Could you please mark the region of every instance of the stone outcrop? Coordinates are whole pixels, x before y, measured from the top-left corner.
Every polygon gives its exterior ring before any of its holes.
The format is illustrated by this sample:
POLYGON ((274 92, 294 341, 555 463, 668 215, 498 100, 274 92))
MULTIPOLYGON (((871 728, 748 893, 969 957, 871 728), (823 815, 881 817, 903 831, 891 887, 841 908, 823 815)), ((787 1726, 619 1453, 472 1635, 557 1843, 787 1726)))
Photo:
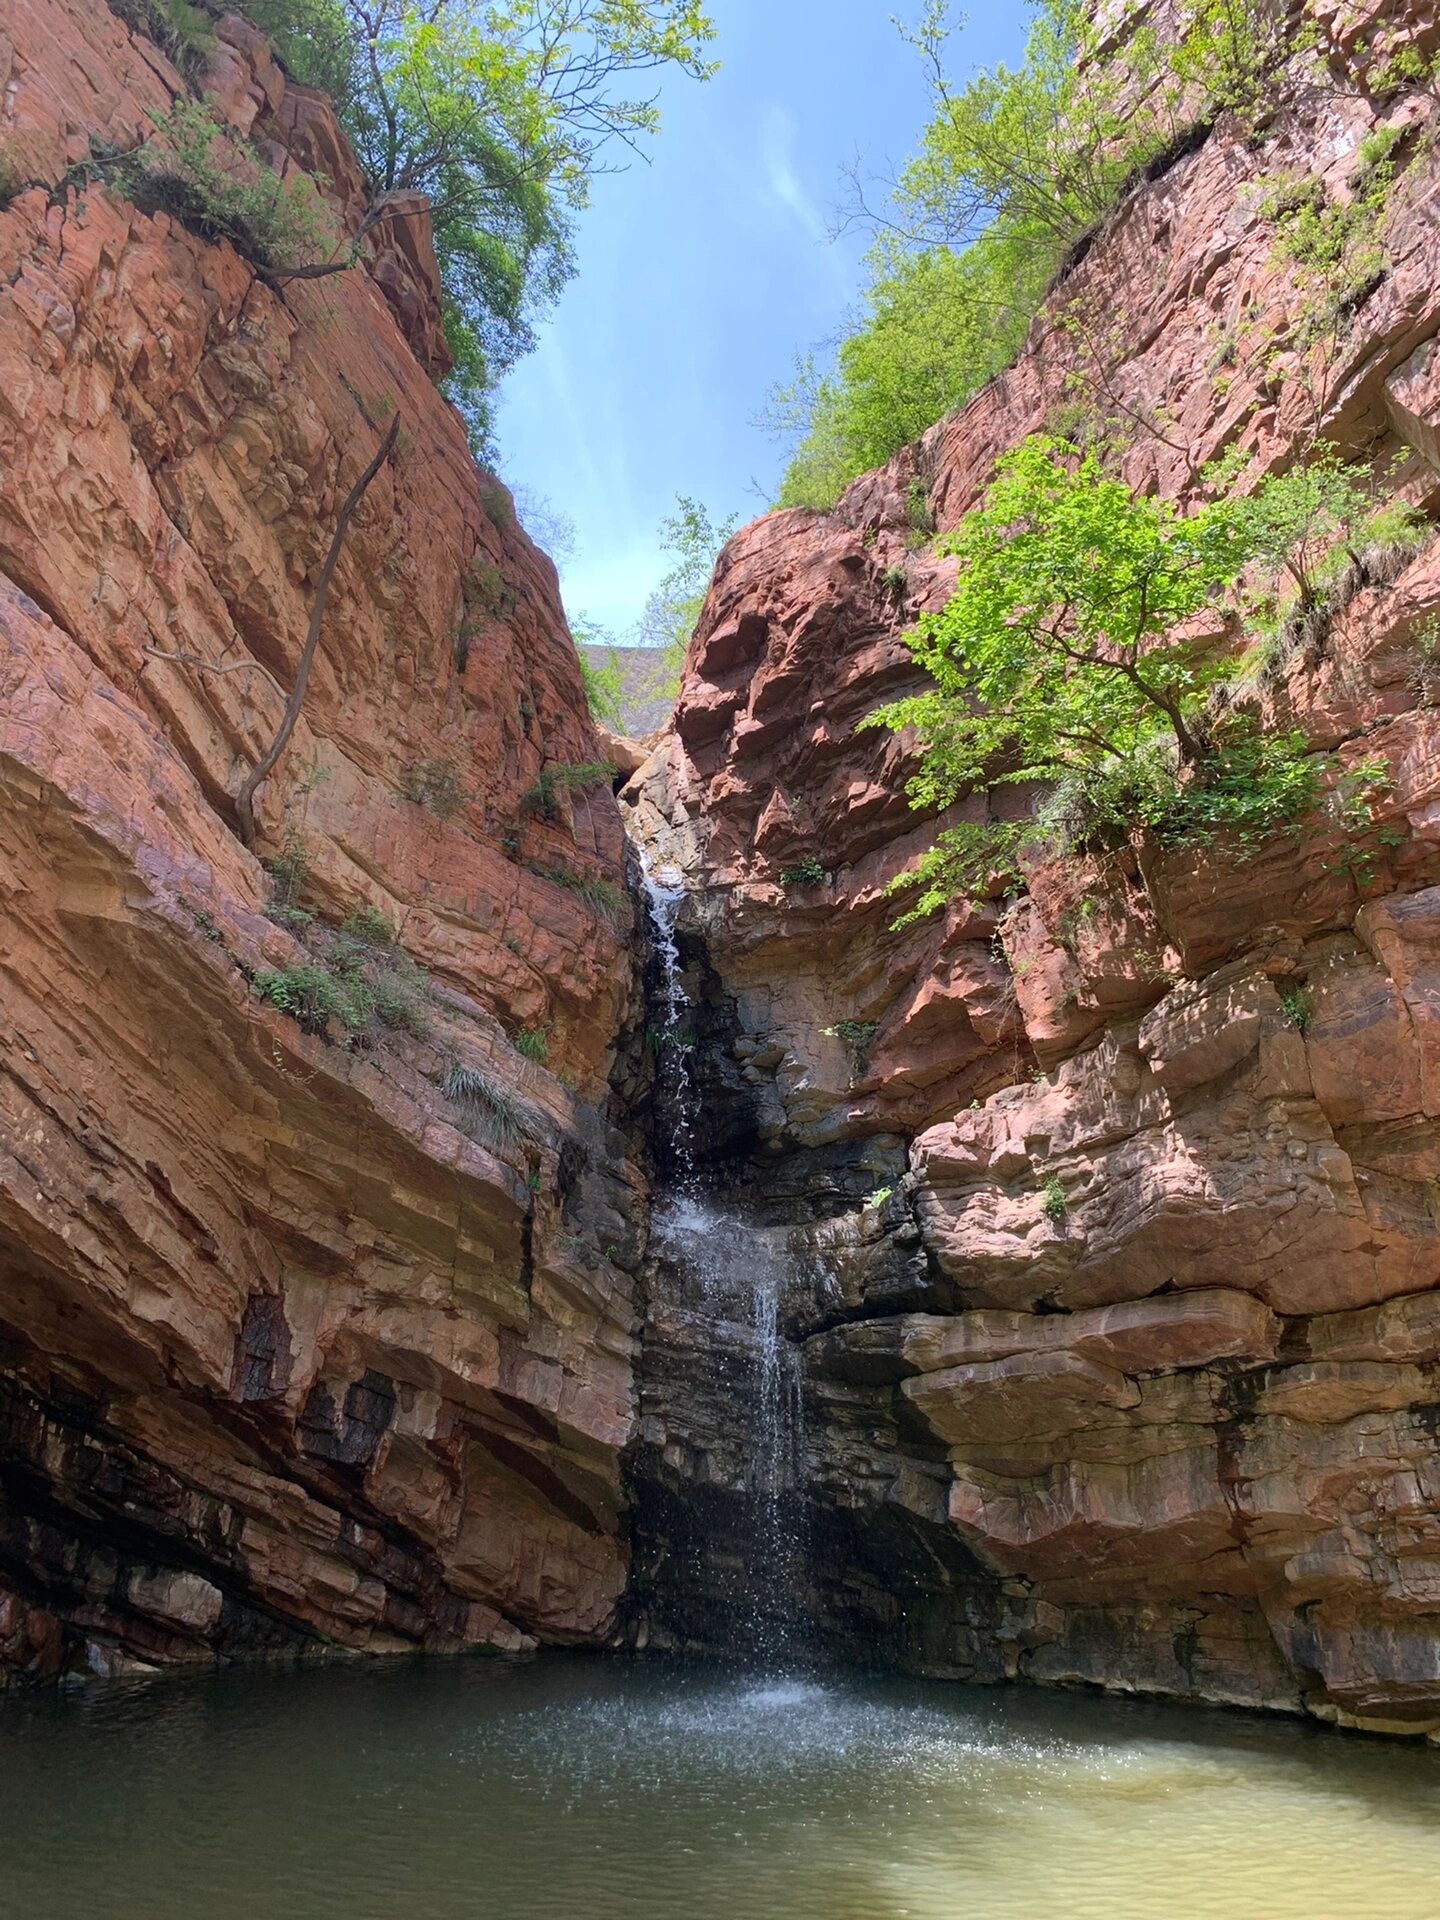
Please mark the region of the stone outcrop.
MULTIPOLYGON (((1131 482, 1183 497, 1227 445, 1281 464, 1305 406, 1325 438, 1431 512, 1440 501, 1435 101, 1419 94, 1367 95, 1363 32, 1339 13, 1325 22, 1323 85, 1294 76, 1251 139, 1224 118, 1156 166, 1065 270, 1015 366, 827 514, 776 513, 736 536, 720 559, 669 733, 623 795, 637 835, 693 889, 686 927, 734 1010, 734 1053, 752 1098, 754 1165, 897 1133, 910 1139, 909 1172, 860 1209, 827 1201, 799 1244, 788 1331, 805 1345, 812 1526, 835 1553, 816 1573, 837 1644, 881 1646, 930 1671, 1072 1682, 1277 1706, 1373 1728, 1440 1731, 1440 1489, 1433 1464, 1440 1333, 1440 1152, 1433 1059, 1440 979, 1440 736, 1427 633, 1440 608, 1440 548, 1358 569, 1335 598, 1326 629, 1278 660, 1253 697, 1269 722, 1298 727, 1349 766, 1379 761, 1390 784, 1362 844, 1320 825, 1243 859, 1221 848, 1181 853, 1138 836, 1121 857, 1036 867, 1019 902, 965 905, 897 932, 887 886, 942 825, 908 810, 909 741, 855 723, 917 682, 901 631, 951 588, 925 529, 953 527, 978 498, 1000 452, 1062 419, 1108 435, 1131 482), (1398 129, 1402 160, 1383 224, 1386 271, 1365 288, 1317 378, 1297 380, 1288 327, 1305 293, 1261 211, 1263 181, 1299 174, 1346 198, 1363 136, 1398 129), (853 1544, 887 1536, 903 1511, 929 1549, 885 1565, 853 1544)), ((1389 38, 1430 47, 1428 15, 1381 9, 1389 38)), ((1000 788, 994 806, 1028 808, 1031 794, 1000 788)))
MULTIPOLYGON (((354 269, 310 282, 266 279, 240 254, 126 198, 113 171, 90 161, 148 137, 185 85, 157 47, 91 0, 34 0, 0 30, 0 897, 0 1674, 329 1645, 349 1649, 604 1640, 626 1575, 618 1461, 630 1427, 641 1186, 610 1085, 633 999, 626 905, 597 913, 579 883, 600 881, 623 903, 623 832, 607 785, 535 796, 543 767, 600 760, 551 566, 518 528, 507 492, 473 467, 462 422, 431 382, 445 364, 426 223, 393 205, 354 269), (240 843, 231 795, 276 731, 340 502, 398 411, 400 445, 364 499, 344 545, 298 734, 260 798, 260 858, 240 843), (392 928, 395 946, 359 943, 360 963, 421 1001, 391 1023, 308 1032, 256 989, 267 975, 334 962, 339 922, 392 928), (443 1089, 458 1066, 482 1086, 458 1105, 443 1089)), ((359 228, 364 183, 324 100, 286 80, 253 30, 226 17, 202 79, 212 110, 286 173, 311 175, 338 234, 359 228)))

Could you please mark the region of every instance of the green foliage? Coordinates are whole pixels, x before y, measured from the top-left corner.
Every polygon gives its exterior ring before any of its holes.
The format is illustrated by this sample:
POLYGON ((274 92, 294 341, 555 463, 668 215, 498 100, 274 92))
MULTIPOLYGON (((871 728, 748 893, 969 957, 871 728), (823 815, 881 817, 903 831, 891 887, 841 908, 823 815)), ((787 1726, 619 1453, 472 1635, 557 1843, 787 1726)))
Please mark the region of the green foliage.
POLYGON ((784 889, 816 887, 828 883, 829 875, 822 863, 816 856, 806 856, 796 864, 780 871, 779 884, 784 889))
POLYGON ((207 240, 226 240, 262 271, 276 271, 316 263, 331 250, 331 239, 311 182, 303 176, 284 182, 254 147, 245 145, 220 126, 208 109, 193 100, 181 99, 157 125, 159 134, 126 162, 121 174, 134 201, 148 212, 163 208, 207 240))
MULTIPOLYGON (((607 662, 602 666, 595 666, 577 644, 577 655, 583 688, 591 717, 599 724, 614 728, 619 727, 624 693, 624 672, 615 647, 610 645, 607 662)), ((583 645, 585 641, 585 630, 577 625, 576 638, 583 645)))
POLYGON ((492 1071, 451 1058, 439 1083, 446 1098, 458 1108, 464 1129, 496 1149, 510 1149, 537 1132, 538 1122, 534 1111, 492 1071))
POLYGON ((874 1021, 859 1021, 847 1018, 837 1022, 832 1026, 822 1030, 826 1036, 841 1039, 850 1050, 853 1070, 857 1075, 864 1070, 870 1049, 879 1031, 879 1023, 874 1021))
POLYGON ((465 585, 465 598, 468 610, 490 618, 496 617, 513 603, 500 568, 493 563, 477 557, 467 570, 465 585))
POLYGON ((1215 490, 1227 495, 1223 514, 1258 573, 1261 601, 1251 596, 1248 611, 1264 621, 1267 600, 1282 623, 1288 612, 1286 586, 1294 589, 1290 604, 1302 614, 1310 611, 1336 587, 1346 562, 1363 578, 1377 550, 1412 551, 1429 537, 1429 525, 1416 510, 1400 499, 1377 504, 1369 471, 1325 452, 1307 465, 1295 465, 1284 473, 1267 475, 1250 495, 1233 494, 1234 461, 1220 461, 1206 474, 1215 490))
POLYGON ((434 757, 407 767, 401 777, 400 788, 405 797, 443 821, 451 820, 465 803, 465 790, 458 770, 452 760, 442 757, 434 757))
POLYGON ((287 819, 281 852, 264 863, 275 885, 278 905, 294 910, 310 874, 312 864, 307 842, 296 822, 287 819))
POLYGON ((640 645, 659 649, 664 691, 676 692, 689 643, 697 625, 717 557, 738 524, 734 515, 716 524, 702 504, 688 496, 676 495, 676 512, 662 521, 660 529, 663 547, 675 563, 647 599, 636 636, 640 645))
POLYGON ((906 489, 906 507, 908 523, 913 533, 924 536, 934 534, 936 524, 930 504, 930 491, 928 483, 917 475, 911 479, 906 489))
POLYGON ((875 1190, 869 1195, 864 1204, 865 1209, 877 1211, 883 1207, 895 1190, 892 1185, 883 1185, 875 1190))
POLYGON ((342 922, 342 932, 356 939, 376 945, 389 946, 394 942, 395 930, 392 924, 377 908, 367 905, 356 910, 342 922))
POLYGON ((534 324, 574 272, 571 225, 613 146, 639 150, 660 125, 653 92, 633 90, 634 78, 674 67, 703 80, 715 70, 704 56, 715 29, 696 0, 425 0, 242 0, 243 10, 275 36, 281 56, 299 77, 330 91, 376 195, 418 192, 429 196, 445 298, 445 331, 455 365, 444 385, 466 419, 476 452, 484 450, 490 432, 490 396, 499 377, 534 343, 534 324))
POLYGON ((1105 476, 1095 455, 1038 435, 1002 459, 985 503, 938 546, 959 561, 959 588, 942 612, 923 615, 906 640, 935 683, 934 690, 885 707, 861 724, 917 728, 927 751, 909 792, 918 804, 945 807, 1000 766, 1004 781, 1052 779, 1107 758, 1130 758, 1163 722, 1171 727, 1183 759, 1197 759, 1196 703, 1226 671, 1222 663, 1197 660, 1189 647, 1168 642, 1169 633, 1233 580, 1247 555, 1223 514, 1215 509, 1185 520, 1170 502, 1135 499, 1122 482, 1105 476))
POLYGON ((895 564, 884 570, 881 576, 882 583, 895 594, 903 595, 908 587, 909 577, 906 567, 902 564, 895 564))
POLYGON ((1063 1185, 1058 1176, 1051 1174, 1044 1182, 1040 1189, 1042 1209, 1052 1223, 1058 1225, 1065 1217, 1068 1205, 1067 1196, 1063 1185))
POLYGON ((311 949, 304 960, 286 968, 257 974, 252 983, 261 998, 297 1020, 304 1030, 327 1037, 335 1026, 343 1043, 351 1046, 373 1042, 383 1030, 402 1030, 422 1039, 428 1032, 429 982, 423 971, 394 942, 389 923, 371 909, 364 909, 338 930, 313 925, 314 916, 303 916, 308 924, 291 921, 291 930, 311 949))
POLYGON ((1314 46, 1317 35, 1313 20, 1304 12, 1297 22, 1287 17, 1288 11, 1245 0, 1189 0, 1180 13, 1181 34, 1166 54, 1167 70, 1183 85, 1202 89, 1208 97, 1208 115, 1230 110, 1243 118, 1253 115, 1269 96, 1274 75, 1289 58, 1314 46))
POLYGON ((514 1037, 514 1046, 520 1055, 531 1062, 542 1063, 548 1058, 550 1028, 548 1024, 539 1028, 521 1028, 514 1037))
POLYGON ((1016 783, 1043 782, 1049 795, 1037 809, 1008 820, 985 816, 950 825, 891 891, 919 890, 901 925, 943 907, 956 893, 978 898, 1018 886, 1026 859, 1043 850, 1114 848, 1143 828, 1171 847, 1224 843, 1241 859, 1330 804, 1349 840, 1363 840, 1379 789, 1339 770, 1296 732, 1265 733, 1220 696, 1237 675, 1236 660, 1183 638, 1184 624, 1236 586, 1243 569, 1254 562, 1270 596, 1322 577, 1322 542, 1373 528, 1373 510, 1353 470, 1330 463, 1268 479, 1249 497, 1230 495, 1186 518, 1168 501, 1136 498, 1089 453, 1037 436, 1003 459, 985 501, 939 548, 959 560, 957 590, 943 611, 923 616, 906 640, 933 682, 930 690, 882 708, 861 724, 915 729, 923 752, 909 789, 914 805, 939 810, 979 791, 1016 783))
POLYGON ((1296 984, 1278 990, 1278 995, 1283 1012, 1290 1024, 1303 1034, 1312 1026, 1314 1019, 1313 995, 1309 987, 1303 984, 1296 984))
POLYGON ((203 72, 216 42, 212 20, 188 0, 109 0, 111 11, 127 25, 150 38, 166 55, 185 78, 193 83, 203 72))
POLYGON ((947 72, 952 25, 947 0, 926 0, 917 27, 903 31, 928 74, 932 112, 915 157, 884 188, 884 206, 872 208, 858 179, 848 219, 875 234, 859 325, 840 344, 830 367, 802 358, 792 384, 775 392, 765 424, 793 445, 776 504, 821 509, 831 507, 849 481, 885 460, 967 399, 1014 358, 1049 285, 1076 244, 1109 214, 1140 171, 1157 164, 1188 134, 1186 114, 1255 113, 1265 105, 1277 66, 1313 41, 1313 30, 1258 0, 1182 0, 1163 42, 1145 23, 1126 33, 1120 51, 1102 46, 1102 29, 1086 0, 1037 0, 1022 62, 953 84, 947 72))
POLYGON ((546 866, 540 862, 527 862, 527 870, 539 877, 573 892, 593 911, 618 922, 625 914, 626 897, 614 883, 601 876, 580 873, 562 864, 546 866))
POLYGON ((260 998, 293 1018, 308 1032, 324 1035, 332 1020, 351 1033, 365 1023, 342 982, 325 967, 310 961, 280 970, 257 973, 253 983, 260 998))
POLYGON ((616 771, 611 763, 555 763, 541 769, 534 784, 522 797, 522 807, 550 819, 558 817, 563 799, 570 794, 610 782, 616 771))
POLYGON ((1246 720, 1236 719, 1218 731, 1194 778, 1170 791, 1158 791, 1132 817, 1151 827, 1165 844, 1202 847, 1220 841, 1244 859, 1278 834, 1299 825, 1321 802, 1328 760, 1311 752, 1305 736, 1295 730, 1266 735, 1246 720))

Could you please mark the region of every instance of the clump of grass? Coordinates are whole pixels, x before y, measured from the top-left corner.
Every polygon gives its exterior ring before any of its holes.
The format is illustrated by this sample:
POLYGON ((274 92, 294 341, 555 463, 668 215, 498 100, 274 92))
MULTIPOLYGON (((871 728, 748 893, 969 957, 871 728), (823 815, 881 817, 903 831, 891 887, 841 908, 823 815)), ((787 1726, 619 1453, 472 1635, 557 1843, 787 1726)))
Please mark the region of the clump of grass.
POLYGON ((1052 1223, 1057 1225, 1065 1218, 1068 1202, 1064 1187, 1058 1176, 1051 1174, 1044 1182, 1040 1190, 1042 1210, 1052 1223))
POLYGON ((881 576, 882 584, 897 596, 906 593, 908 586, 908 573, 904 564, 896 564, 885 569, 881 576))
POLYGON ((307 843, 296 824, 291 820, 287 825, 280 853, 263 862, 275 885, 278 902, 285 907, 293 907, 304 888, 312 869, 312 863, 307 843))
POLYGON ((317 917, 314 911, 285 903, 277 902, 265 908, 266 917, 299 937, 313 925, 317 917))
POLYGON ((464 804, 465 792, 459 773, 453 761, 443 757, 435 757, 409 766, 402 773, 400 787, 406 797, 444 822, 452 818, 464 804))
POLYGON ((522 797, 522 808, 552 820, 559 813, 561 801, 570 794, 610 782, 616 771, 611 762, 593 763, 558 763, 542 768, 534 784, 522 797))
POLYGON ((183 76, 193 83, 205 69, 216 42, 212 22, 189 0, 110 0, 111 11, 128 26, 146 36, 168 57, 183 76))
POLYGON ((443 1094, 458 1110, 465 1131, 498 1149, 512 1148, 535 1132, 536 1115, 513 1091, 486 1069, 451 1058, 440 1081, 443 1094))
POLYGON ((332 1021, 350 1033, 357 1031, 364 1021, 343 982, 323 966, 312 962, 304 962, 283 969, 258 973, 252 982, 260 998, 294 1019, 307 1032, 325 1036, 332 1021))
POLYGON ((356 910, 342 922, 341 932, 372 945, 388 946, 393 943, 395 936, 394 926, 385 916, 372 906, 366 905, 356 910))
POLYGON ((930 502, 930 488, 925 480, 917 476, 909 482, 906 493, 906 514, 910 531, 906 543, 912 547, 922 546, 936 532, 936 524, 930 502))
POLYGON ((547 1059, 549 1048, 550 1023, 538 1028, 521 1028, 514 1037, 515 1049, 527 1060, 541 1064, 547 1059))
MULTIPOLYGON (((387 923, 381 921, 388 937, 384 940, 351 929, 292 927, 298 938, 304 938, 311 949, 305 960, 287 968, 260 973, 254 979, 255 990, 263 1000, 296 1019, 303 1029, 329 1039, 336 1028, 343 1043, 352 1047, 377 1039, 383 1030, 403 1031, 422 1039, 429 1033, 429 982, 423 970, 395 944, 387 923)), ((297 916, 297 909, 274 910, 297 916)))
POLYGON ((592 911, 616 921, 622 917, 626 903, 624 894, 615 884, 601 876, 580 873, 562 864, 548 866, 536 861, 526 862, 527 870, 536 876, 574 892, 592 911))

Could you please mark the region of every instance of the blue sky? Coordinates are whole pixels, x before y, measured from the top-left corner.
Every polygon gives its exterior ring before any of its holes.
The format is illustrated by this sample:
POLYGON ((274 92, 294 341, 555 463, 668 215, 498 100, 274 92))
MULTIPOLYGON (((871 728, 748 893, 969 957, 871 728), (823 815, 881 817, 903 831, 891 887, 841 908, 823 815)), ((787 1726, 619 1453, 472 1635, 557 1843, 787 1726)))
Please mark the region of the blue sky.
MULTIPOLYGON (((679 492, 702 499, 715 518, 751 519, 764 510, 783 464, 783 451, 754 421, 774 383, 788 378, 794 356, 837 335, 858 298, 864 239, 827 237, 844 167, 858 156, 877 170, 908 157, 926 118, 926 90, 918 61, 889 20, 892 11, 913 19, 919 0, 711 0, 723 70, 704 87, 678 77, 662 87, 663 128, 650 162, 599 180, 578 232, 579 272, 543 329, 539 350, 509 376, 496 423, 503 478, 527 495, 543 497, 575 525, 576 552, 561 564, 567 609, 599 620, 624 636, 665 567, 657 528, 679 492)), ((979 0, 953 49, 954 71, 1016 58, 1026 22, 1022 6, 979 0)))

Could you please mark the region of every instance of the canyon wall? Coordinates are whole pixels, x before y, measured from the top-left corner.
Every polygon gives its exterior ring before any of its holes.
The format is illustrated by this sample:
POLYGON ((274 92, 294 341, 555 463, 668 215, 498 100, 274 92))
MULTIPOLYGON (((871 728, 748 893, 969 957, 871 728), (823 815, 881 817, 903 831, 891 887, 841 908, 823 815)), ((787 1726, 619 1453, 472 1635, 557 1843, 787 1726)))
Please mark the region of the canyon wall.
MULTIPOLYGON (((433 385, 446 364, 429 230, 418 203, 393 202, 351 270, 305 281, 262 274, 234 249, 128 197, 109 158, 149 138, 187 86, 156 45, 93 0, 29 0, 0 29, 0 995, 0 1676, 246 1652, 595 1641, 608 1637, 627 1568, 618 1460, 630 1431, 641 1186, 618 1099, 634 997, 620 817, 607 783, 539 783, 543 769, 600 762, 551 565, 524 537, 505 489, 473 466, 461 420, 433 385), (398 412, 399 446, 362 501, 342 549, 297 735, 260 799, 257 851, 243 845, 231 795, 277 731, 341 502, 398 412), (276 993, 366 977, 380 1019, 290 1018, 276 993)), ((340 252, 364 215, 363 182, 323 97, 287 81, 252 28, 223 18, 197 81, 216 116, 294 181, 310 180, 340 252)))
MULTIPOLYGON (((954 573, 930 543, 978 501, 999 454, 1044 427, 1104 435, 1132 484, 1185 498, 1208 459, 1233 446, 1278 469, 1304 424, 1427 513, 1440 502, 1440 175, 1433 94, 1366 91, 1382 53, 1435 47, 1428 12, 1322 8, 1319 63, 1295 67, 1250 128, 1227 117, 1180 140, 1068 263, 1015 366, 827 513, 776 512, 735 536, 718 563, 670 732, 622 796, 652 864, 692 890, 682 931, 721 1025, 748 1123, 715 1153, 714 1181, 763 1191, 758 1216, 790 1233, 789 1336, 804 1346, 815 1597, 833 1643, 962 1676, 1075 1682, 1294 1709, 1369 1728, 1440 1731, 1440 1092, 1432 1075, 1440 1013, 1440 742, 1430 635, 1440 607, 1440 548, 1361 558, 1323 624, 1274 663, 1253 697, 1267 724, 1298 727, 1347 767, 1379 759, 1390 783, 1360 847, 1331 826, 1277 839, 1257 853, 1168 849, 1139 833, 1123 856, 1037 867, 1018 901, 965 904, 899 931, 886 887, 943 824, 908 809, 911 741, 855 723, 918 682, 901 632, 948 596, 954 573), (1379 269, 1352 291, 1319 378, 1295 335, 1306 288, 1264 208, 1276 178, 1314 179, 1343 207, 1376 131, 1397 136, 1379 269), (823 1171, 839 1154, 851 1169, 849 1197, 823 1171), (786 1208, 813 1176, 815 1205, 786 1208)), ((714 1402, 689 1388, 691 1336, 659 1273, 647 1342, 643 1476, 672 1512, 717 1480, 714 1402)), ((1032 796, 1002 787, 991 804, 1022 809, 1032 796)), ((981 796, 946 817, 980 818, 981 796)))

